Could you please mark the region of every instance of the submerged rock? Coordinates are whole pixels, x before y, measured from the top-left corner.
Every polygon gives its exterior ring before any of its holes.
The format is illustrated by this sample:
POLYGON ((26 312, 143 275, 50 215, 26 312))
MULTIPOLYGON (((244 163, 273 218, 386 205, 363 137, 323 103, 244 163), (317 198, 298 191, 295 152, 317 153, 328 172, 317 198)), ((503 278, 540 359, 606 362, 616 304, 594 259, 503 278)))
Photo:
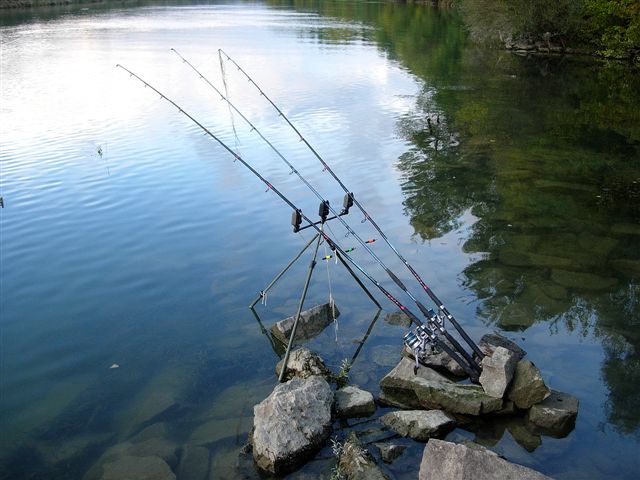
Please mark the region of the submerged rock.
POLYGON ((451 416, 440 410, 413 410, 407 411, 390 412, 379 418, 381 422, 402 436, 409 437, 415 440, 423 442, 434 436, 438 436, 455 427, 455 420, 451 416))
POLYGON ((469 448, 468 446, 434 439, 430 439, 424 450, 419 473, 419 480, 465 480, 469 479, 478 480, 549 480, 549 477, 529 468, 509 462, 501 458, 495 453, 480 447, 469 448))
POLYGON ((177 476, 179 480, 207 480, 209 472, 210 454, 208 449, 202 446, 186 445, 183 449, 179 465, 177 471, 177 476))
POLYGON ((523 267, 550 268, 571 268, 572 262, 570 259, 554 256, 533 253, 530 251, 521 250, 523 251, 516 250, 508 246, 502 248, 498 254, 498 258, 501 263, 508 266, 523 267))
POLYGON ((538 368, 531 362, 527 360, 520 360, 517 364, 515 374, 507 393, 507 398, 515 403, 518 408, 523 409, 530 409, 533 405, 542 401, 550 395, 550 391, 546 385, 538 368))
POLYGON ((368 451, 362 445, 354 432, 351 432, 340 449, 338 464, 338 471, 341 477, 347 480, 387 480, 389 477, 378 467, 368 451))
POLYGON ((509 400, 503 400, 503 405, 501 409, 493 412, 494 415, 505 416, 512 416, 518 414, 519 412, 513 401, 509 400))
POLYGON ((613 269, 625 275, 632 277, 640 277, 640 261, 636 260, 626 259, 619 259, 611 261, 611 265, 613 269))
POLYGON ((389 324, 396 326, 400 326, 407 329, 411 327, 412 321, 408 315, 401 311, 393 312, 385 314, 384 321, 389 324))
POLYGON ((511 340, 497 333, 492 333, 483 335, 478 344, 478 346, 483 353, 488 356, 491 356, 497 347, 502 347, 513 352, 516 356, 518 361, 522 359, 526 355, 526 351, 524 350, 511 340))
POLYGON ((498 346, 491 356, 485 356, 482 361, 482 372, 479 380, 485 392, 492 397, 502 398, 513 377, 518 359, 517 355, 513 352, 503 347, 498 346))
POLYGON ((383 462, 387 463, 391 463, 401 455, 407 447, 404 445, 395 444, 387 443, 375 443, 375 445, 378 449, 383 462))
POLYGON ((487 413, 498 410, 502 407, 502 399, 491 397, 484 392, 481 386, 473 385, 465 385, 457 384, 447 379, 433 370, 423 367, 418 370, 417 375, 414 374, 413 368, 415 364, 408 358, 403 358, 397 366, 380 381, 382 392, 380 399, 382 403, 407 409, 440 409, 449 412, 476 415, 487 413))
POLYGON ((175 475, 165 461, 158 457, 154 456, 143 457, 129 456, 123 456, 104 464, 103 469, 103 473, 99 478, 102 480, 123 480, 127 479, 146 480, 176 480, 175 475))
POLYGON ((336 415, 341 418, 367 417, 375 413, 376 407, 373 395, 369 392, 360 389, 354 386, 347 386, 340 389, 335 392, 335 405, 336 415))
POLYGON ((319 376, 312 376, 306 379, 295 378, 285 383, 277 385, 271 394, 254 408, 253 457, 259 469, 277 475, 294 470, 319 449, 331 433, 331 408, 333 401, 333 392, 325 379, 319 376))
MULTIPOLYGON (((298 377, 303 379, 315 375, 319 375, 329 379, 332 373, 328 370, 323 361, 318 355, 306 348, 300 348, 291 352, 287 365, 286 380, 290 379, 294 377, 298 377)), ((279 377, 283 364, 284 360, 281 360, 276 366, 276 373, 279 377)))
POLYGON ((176 477, 163 476, 167 469, 173 475, 171 471, 177 464, 178 445, 166 437, 168 433, 165 424, 157 423, 146 428, 127 441, 112 446, 106 450, 84 476, 83 480, 105 480, 109 478, 157 478, 152 476, 129 476, 117 477, 117 475, 130 470, 134 472, 144 472, 147 465, 152 472, 157 472, 159 479, 172 478, 176 477), (160 463, 167 465, 165 469, 160 463))
POLYGON ((526 420, 522 418, 514 418, 509 421, 506 426, 507 429, 515 441, 527 451, 532 452, 542 445, 542 441, 540 435, 531 431, 526 424, 526 420))
MULTIPOLYGON (((301 312, 300 320, 299 320, 296 332, 295 340, 299 341, 312 338, 321 332, 336 318, 341 314, 335 304, 327 303, 301 312)), ((292 316, 278 322, 270 328, 272 335, 283 343, 288 343, 295 320, 295 316, 292 316)))
POLYGON ((551 395, 540 403, 533 405, 529 411, 528 419, 541 433, 556 437, 564 437, 574 429, 579 405, 578 399, 566 393, 555 391, 551 391, 551 395))
POLYGON ((600 290, 604 290, 616 285, 619 281, 615 278, 611 277, 603 277, 595 274, 569 271, 566 270, 554 269, 551 274, 551 279, 556 283, 564 287, 585 290, 591 290, 595 291, 600 290))

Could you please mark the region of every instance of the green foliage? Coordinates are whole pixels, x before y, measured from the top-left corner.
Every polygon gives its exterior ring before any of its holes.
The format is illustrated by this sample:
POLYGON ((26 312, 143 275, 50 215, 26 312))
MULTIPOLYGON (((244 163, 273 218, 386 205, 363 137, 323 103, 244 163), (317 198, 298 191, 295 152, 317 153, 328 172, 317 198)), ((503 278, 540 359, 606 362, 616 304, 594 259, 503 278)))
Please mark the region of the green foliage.
POLYGON ((636 0, 542 0, 533 2, 529 0, 459 0, 458 5, 468 29, 475 40, 486 41, 496 40, 503 42, 522 39, 537 41, 547 41, 552 40, 565 46, 586 46, 607 57, 630 58, 640 62, 640 2, 636 0))
POLYGON ((600 53, 606 56, 619 57, 633 56, 636 61, 640 60, 640 3, 636 0, 586 0, 586 22, 584 33, 599 49, 600 53))
POLYGON ((345 358, 341 363, 341 367, 339 372, 335 375, 334 379, 338 388, 346 386, 348 382, 349 378, 349 373, 351 368, 351 364, 349 360, 345 358))

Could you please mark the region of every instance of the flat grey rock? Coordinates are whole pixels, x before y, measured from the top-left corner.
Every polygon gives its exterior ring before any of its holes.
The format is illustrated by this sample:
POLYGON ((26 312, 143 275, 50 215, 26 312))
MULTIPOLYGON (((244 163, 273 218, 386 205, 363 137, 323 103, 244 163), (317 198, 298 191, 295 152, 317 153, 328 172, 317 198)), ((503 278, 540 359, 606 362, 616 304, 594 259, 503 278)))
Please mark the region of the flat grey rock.
POLYGON ((285 383, 277 385, 267 398, 254 407, 253 457, 258 468, 271 474, 278 475, 294 470, 318 450, 331 433, 331 408, 333 401, 333 393, 327 381, 320 376, 312 376, 306 379, 295 378, 285 383))
POLYGON ((369 392, 360 389, 354 386, 347 386, 340 389, 335 392, 335 405, 336 415, 341 418, 367 417, 375 413, 376 407, 373 395, 369 392))
POLYGON ((480 448, 470 448, 465 445, 448 442, 436 439, 430 439, 424 450, 419 473, 419 480, 546 480, 550 478, 532 469, 509 462, 501 458, 491 451, 480 448))
POLYGON ((578 412, 579 402, 577 398, 565 393, 551 390, 551 395, 541 402, 531 407, 528 414, 528 419, 541 433, 552 436, 559 437, 564 437, 573 430, 575 426, 575 422, 578 412))
POLYGON ((402 436, 409 437, 415 440, 423 442, 434 436, 438 436, 455 427, 455 420, 451 416, 440 410, 412 410, 408 411, 389 412, 380 418, 381 422, 402 436))
MULTIPOLYGON (((334 314, 336 319, 340 314, 339 310, 335 304, 326 303, 326 304, 316 306, 302 312, 298 324, 295 337, 296 341, 306 340, 314 337, 324 330, 329 324, 333 322, 334 314)), ((295 321, 295 316, 291 316, 283 320, 279 321, 271 327, 271 334, 283 343, 287 344, 295 321)))
POLYGON ((403 358, 397 366, 380 381, 381 390, 380 401, 386 404, 412 409, 437 409, 449 412, 476 415, 484 414, 499 410, 502 406, 502 399, 492 397, 486 394, 480 386, 456 384, 433 370, 425 367, 419 369, 416 375, 413 371, 414 364, 409 358, 403 358))

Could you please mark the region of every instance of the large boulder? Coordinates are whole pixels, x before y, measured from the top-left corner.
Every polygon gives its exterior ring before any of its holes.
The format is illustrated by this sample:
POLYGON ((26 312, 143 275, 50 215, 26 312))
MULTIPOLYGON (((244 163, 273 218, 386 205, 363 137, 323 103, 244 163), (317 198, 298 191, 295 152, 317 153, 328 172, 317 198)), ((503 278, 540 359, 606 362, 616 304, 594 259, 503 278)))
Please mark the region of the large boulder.
POLYGON ((547 480, 551 478, 532 469, 509 462, 501 458, 496 454, 481 447, 471 448, 465 445, 457 444, 436 439, 430 439, 424 450, 419 473, 419 480, 547 480))
MULTIPOLYGON (((300 341, 312 338, 321 332, 336 318, 341 315, 335 303, 326 303, 301 312, 300 318, 296 331, 295 340, 300 341)), ((271 332, 273 336, 283 343, 288 343, 295 320, 295 315, 278 322, 271 327, 271 332)))
POLYGON ((517 364, 515 373, 507 394, 508 399, 513 401, 519 409, 529 409, 535 404, 540 403, 550 395, 550 391, 546 385, 538 368, 531 362, 527 360, 520 360, 517 364))
POLYGON ((519 347, 516 343, 497 333, 484 334, 483 336, 478 344, 479 349, 487 356, 492 356, 497 347, 502 347, 513 352, 517 357, 518 362, 526 355, 526 351, 519 347))
POLYGON ((457 384, 447 379, 433 370, 423 367, 415 375, 413 368, 415 364, 409 358, 403 358, 397 366, 380 381, 381 390, 380 401, 385 404, 407 409, 437 409, 449 412, 473 415, 479 415, 499 410, 502 406, 502 399, 492 397, 486 394, 479 385, 457 384))
POLYGON ((480 383, 487 394, 493 397, 502 398, 513 377, 518 359, 517 355, 512 351, 498 345, 491 356, 485 356, 482 361, 482 372, 479 379, 480 383))
MULTIPOLYGON (((303 379, 315 375, 319 375, 329 379, 331 373, 326 367, 323 361, 318 355, 306 348, 300 348, 291 352, 288 360, 286 376, 284 377, 288 380, 294 377, 298 377, 303 379)), ((279 377, 283 364, 284 360, 280 360, 276 366, 276 373, 279 377)))
POLYGON ((413 410, 409 411, 400 411, 388 413, 381 417, 380 421, 400 435, 424 442, 432 437, 441 435, 445 432, 454 428, 456 423, 453 417, 440 410, 413 410))
POLYGON ((373 459, 370 454, 363 446, 358 439, 355 432, 351 432, 343 445, 339 448, 338 469, 340 477, 349 480, 388 480, 388 476, 382 472, 373 459))
POLYGON ((547 435, 557 437, 564 437, 574 429, 579 405, 578 399, 568 394, 552 390, 550 396, 541 402, 531 407, 528 414, 528 419, 530 423, 534 425, 536 429, 547 435))
POLYGON ((340 389, 335 392, 335 407, 336 415, 340 418, 367 417, 375 413, 376 407, 373 395, 369 392, 360 389, 354 386, 347 386, 340 389))
POLYGON ((295 378, 285 383, 277 385, 271 394, 254 408, 253 457, 259 469, 274 475, 278 475, 295 469, 318 450, 331 433, 331 408, 333 401, 333 392, 325 379, 319 376, 312 376, 306 379, 295 378))

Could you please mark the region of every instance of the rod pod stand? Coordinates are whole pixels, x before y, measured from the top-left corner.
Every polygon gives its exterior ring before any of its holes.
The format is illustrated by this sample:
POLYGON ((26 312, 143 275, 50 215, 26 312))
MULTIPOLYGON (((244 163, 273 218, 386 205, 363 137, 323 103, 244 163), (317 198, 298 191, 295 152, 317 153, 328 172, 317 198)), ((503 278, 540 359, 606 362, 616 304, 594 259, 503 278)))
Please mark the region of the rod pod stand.
MULTIPOLYGON (((286 375, 287 366, 291 349, 295 340, 295 336, 312 274, 317 263, 316 260, 319 247, 323 240, 323 238, 320 233, 316 233, 311 239, 274 278, 259 294, 257 298, 250 304, 250 309, 255 312, 254 306, 262 299, 265 298, 268 292, 314 242, 316 242, 312 259, 310 264, 292 329, 283 362, 283 366, 279 376, 279 382, 283 382, 286 375)), ((320 231, 322 231, 326 222, 349 213, 349 209, 352 205, 351 194, 345 196, 343 210, 337 215, 329 218, 329 201, 321 201, 319 210, 320 221, 315 223, 320 225, 320 231)), ((336 249, 334 253, 336 257, 358 284, 376 306, 378 309, 378 316, 382 308, 380 304, 366 287, 336 249)), ((293 231, 297 232, 310 226, 300 227, 302 219, 301 215, 301 211, 296 209, 292 215, 291 223, 293 227, 293 231)))
MULTIPOLYGON (((291 349, 293 345, 298 324, 310 281, 313 271, 315 267, 317 254, 322 238, 318 235, 312 259, 310 264, 300 300, 294 323, 291 332, 288 345, 285 354, 283 361, 283 365, 279 377, 279 382, 282 383, 286 375, 288 361, 291 349)), ((322 229, 325 223, 322 223, 320 228, 322 229)))

